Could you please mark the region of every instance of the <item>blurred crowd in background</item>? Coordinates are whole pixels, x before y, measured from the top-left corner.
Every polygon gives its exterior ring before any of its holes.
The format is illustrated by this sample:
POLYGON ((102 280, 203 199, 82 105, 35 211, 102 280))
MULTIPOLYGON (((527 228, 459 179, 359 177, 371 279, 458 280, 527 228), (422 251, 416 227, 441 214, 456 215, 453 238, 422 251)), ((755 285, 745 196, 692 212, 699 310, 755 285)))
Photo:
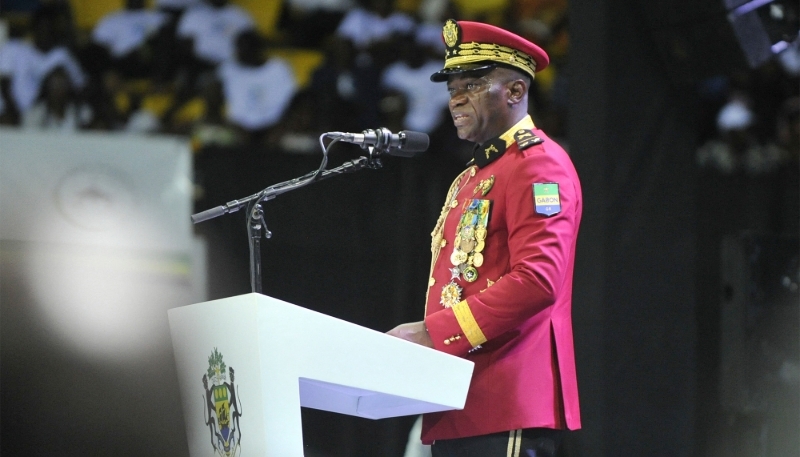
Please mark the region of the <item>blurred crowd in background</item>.
POLYGON ((187 135, 196 151, 206 146, 257 145, 292 153, 318 153, 318 134, 329 131, 356 131, 383 126, 395 131, 406 129, 437 135, 453 135, 446 111, 448 96, 445 88, 429 81, 430 74, 442 67, 444 48, 440 29, 448 17, 494 23, 523 35, 546 48, 554 64, 537 76, 531 104, 537 122, 554 136, 564 137, 566 97, 565 59, 568 45, 566 0, 483 1, 455 0, 54 0, 6 0, 2 12, 7 37, 0 48, 0 76, 2 83, 0 123, 28 129, 45 129, 69 132, 82 129, 137 133, 161 133, 187 135))
MULTIPOLYGON (((444 49, 440 29, 447 18, 488 22, 518 33, 545 48, 553 62, 533 82, 530 111, 536 124, 569 148, 566 116, 568 100, 567 56, 569 44, 567 0, 183 0, 5 0, 0 15, 0 124, 66 132, 84 129, 145 134, 176 134, 188 137, 195 152, 209 146, 257 148, 299 154, 319 153, 318 135, 330 131, 356 132, 377 127, 425 132, 431 136, 431 147, 468 154, 469 144, 456 140, 447 111, 448 94, 443 85, 430 82, 428 76, 442 66, 444 49)), ((697 165, 710 176, 769 177, 798 167, 800 132, 800 39, 762 67, 706 79, 696 88, 699 111, 697 165)))
POLYGON ((699 207, 700 232, 714 232, 711 242, 716 245, 718 236, 746 231, 796 236, 800 230, 800 98, 800 38, 796 40, 767 63, 755 69, 743 68, 728 75, 720 75, 703 80, 697 87, 699 110, 697 164, 699 168, 699 207))

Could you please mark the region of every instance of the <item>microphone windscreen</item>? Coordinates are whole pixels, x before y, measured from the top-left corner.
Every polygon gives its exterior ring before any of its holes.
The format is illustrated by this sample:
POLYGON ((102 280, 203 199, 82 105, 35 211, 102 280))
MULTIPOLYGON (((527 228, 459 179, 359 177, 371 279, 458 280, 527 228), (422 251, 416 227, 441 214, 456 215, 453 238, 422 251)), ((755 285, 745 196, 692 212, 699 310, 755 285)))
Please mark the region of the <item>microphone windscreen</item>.
POLYGON ((192 222, 196 224, 219 216, 226 214, 225 207, 223 206, 217 206, 217 207, 209 209, 199 213, 191 215, 192 222))
POLYGON ((399 132, 405 135, 405 140, 401 147, 396 149, 391 152, 392 155, 407 157, 413 157, 427 150, 429 146, 429 137, 426 133, 411 131, 403 131, 399 132))

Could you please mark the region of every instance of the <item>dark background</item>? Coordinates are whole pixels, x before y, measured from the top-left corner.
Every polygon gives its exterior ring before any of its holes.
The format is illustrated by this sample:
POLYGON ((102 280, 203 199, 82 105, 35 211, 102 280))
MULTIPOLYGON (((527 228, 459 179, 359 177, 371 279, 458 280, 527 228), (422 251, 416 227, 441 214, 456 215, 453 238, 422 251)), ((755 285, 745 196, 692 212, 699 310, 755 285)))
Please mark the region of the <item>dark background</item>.
MULTIPOLYGON (((703 112, 693 84, 703 77, 699 61, 722 73, 744 62, 744 53, 733 35, 714 35, 715 41, 689 40, 689 53, 670 54, 670 44, 692 35, 691 30, 719 25, 718 2, 574 0, 570 4, 569 105, 567 129, 568 148, 582 181, 585 202, 575 272, 573 318, 584 429, 569 436, 562 454, 573 456, 786 456, 799 454, 797 391, 778 398, 785 409, 749 412, 739 405, 724 405, 720 393, 728 379, 719 374, 723 358, 723 309, 748 286, 759 265, 747 262, 761 242, 779 246, 772 251, 797 255, 796 238, 775 236, 779 232, 796 236, 792 223, 766 229, 762 237, 734 236, 727 251, 745 260, 727 264, 741 275, 724 285, 722 262, 724 236, 752 226, 736 222, 742 208, 724 209, 740 183, 715 181, 696 168, 694 154, 702 135, 703 112)), ((462 147, 446 142, 432 145, 428 155, 415 159, 386 158, 384 169, 324 181, 265 203, 266 221, 274 236, 263 244, 265 294, 381 331, 422 316, 431 231, 451 180, 463 167, 462 147)), ((187 455, 170 347, 133 367, 94 366, 58 349, 25 313, 10 305, 26 299, 11 262, 2 262, 2 366, 2 452, 7 455, 187 455), (23 334, 30 344, 9 344, 9 338, 23 334)), ((208 149, 197 157, 205 194, 197 204, 198 211, 252 193, 265 186, 301 175, 317 167, 318 157, 290 156, 264 149, 208 149)), ((304 441, 311 452, 334 456, 401 456, 413 418, 373 421, 304 410, 304 441)), ((249 292, 247 241, 242 212, 196 226, 209 245, 210 300, 249 292)), ((797 349, 797 294, 784 296, 788 326, 769 328, 797 349)), ((355 157, 360 151, 354 146, 335 149, 332 163, 355 157)))

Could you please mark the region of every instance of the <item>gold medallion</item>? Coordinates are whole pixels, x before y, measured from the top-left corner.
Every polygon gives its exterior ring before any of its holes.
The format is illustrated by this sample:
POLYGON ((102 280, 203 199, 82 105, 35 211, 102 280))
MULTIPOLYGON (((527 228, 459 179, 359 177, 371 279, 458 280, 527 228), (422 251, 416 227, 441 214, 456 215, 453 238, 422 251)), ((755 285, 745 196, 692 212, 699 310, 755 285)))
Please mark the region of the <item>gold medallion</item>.
POLYGON ((458 260, 458 249, 456 246, 453 251, 450 257, 451 264, 457 266, 461 263, 458 260))
POLYGON ((487 229, 484 227, 479 227, 475 229, 475 237, 478 241, 482 241, 486 239, 487 233, 487 229))
POLYGON ((477 252, 473 254, 473 265, 476 267, 480 267, 482 266, 484 262, 484 258, 482 254, 479 252, 477 252))
POLYGON ((481 240, 482 241, 478 241, 476 247, 475 245, 474 250, 476 253, 480 253, 484 250, 485 246, 485 241, 481 240))
POLYGON ((478 273, 475 267, 469 266, 463 272, 463 276, 466 281, 471 283, 477 280, 478 278, 478 273))
POLYGON ((456 250, 456 258, 457 262, 456 265, 459 265, 466 262, 468 257, 468 253, 460 250, 456 250))
POLYGON ((462 289, 456 283, 452 281, 443 287, 441 297, 440 303, 446 308, 451 308, 457 304, 461 301, 461 297, 462 289))
POLYGON ((460 244, 459 245, 460 249, 465 252, 470 253, 468 252, 472 252, 476 245, 476 240, 473 238, 469 238, 465 239, 462 239, 460 244))

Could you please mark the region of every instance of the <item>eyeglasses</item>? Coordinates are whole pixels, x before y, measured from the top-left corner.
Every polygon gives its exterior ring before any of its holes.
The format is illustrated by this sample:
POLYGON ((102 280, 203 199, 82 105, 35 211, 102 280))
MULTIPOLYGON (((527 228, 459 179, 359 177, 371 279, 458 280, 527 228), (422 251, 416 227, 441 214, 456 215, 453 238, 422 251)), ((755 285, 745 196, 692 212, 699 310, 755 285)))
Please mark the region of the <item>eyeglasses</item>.
POLYGON ((491 85, 492 81, 485 76, 477 79, 448 83, 447 89, 451 98, 463 92, 472 95, 483 91, 491 85))

